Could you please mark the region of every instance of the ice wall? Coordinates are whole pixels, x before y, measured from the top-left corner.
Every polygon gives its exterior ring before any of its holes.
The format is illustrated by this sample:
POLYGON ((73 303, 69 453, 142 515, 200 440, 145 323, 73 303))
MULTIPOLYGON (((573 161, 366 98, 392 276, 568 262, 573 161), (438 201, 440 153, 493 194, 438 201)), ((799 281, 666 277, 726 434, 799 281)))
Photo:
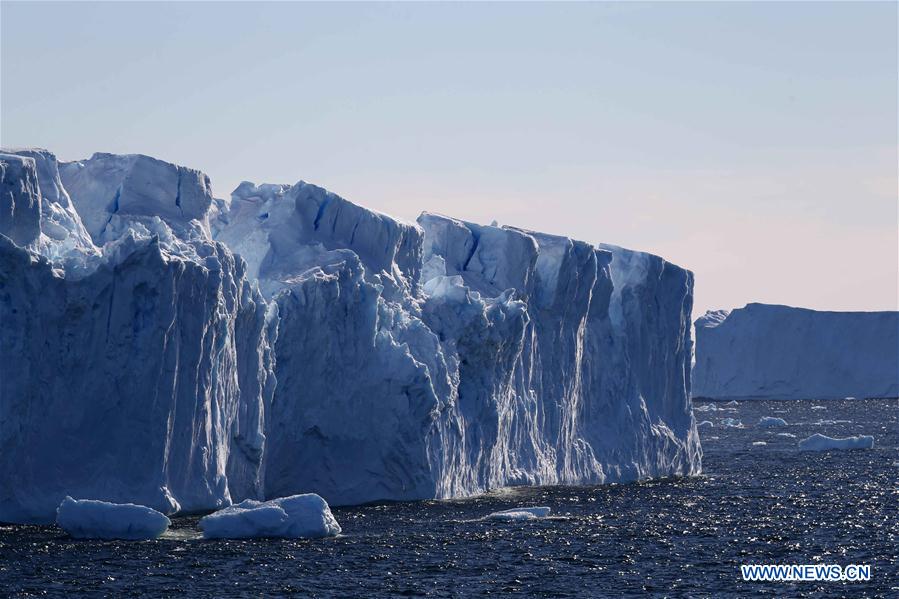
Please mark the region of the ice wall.
POLYGON ((689 404, 692 274, 655 256, 507 227, 477 225, 429 213, 409 224, 363 208, 314 185, 241 184, 228 200, 213 200, 204 174, 143 156, 96 154, 88 160, 58 165, 50 152, 29 150, 4 159, 3 199, 10 207, 0 227, 0 493, 0 520, 44 521, 65 495, 144 504, 169 513, 212 509, 242 499, 316 492, 333 504, 471 495, 504 485, 596 483, 699 472, 701 452, 689 404))
MULTIPOLYGON (((266 316, 267 304, 244 276, 245 265, 223 245, 209 241, 183 242, 174 237, 165 221, 157 218, 152 236, 138 225, 123 227, 128 232, 99 250, 85 249, 82 261, 69 269, 41 254, 14 246, 7 237, 0 240, 0 521, 51 522, 55 508, 66 495, 120 502, 135 502, 166 512, 203 510, 230 503, 233 490, 240 496, 261 496, 264 402, 273 389, 271 344, 277 322, 266 316)), ((55 173, 55 164, 36 170, 43 190, 42 173, 55 173)), ((83 229, 76 221, 66 233, 77 237, 83 229)), ((42 223, 56 215, 42 212, 42 223)), ((48 152, 39 159, 56 162, 48 152)), ((1 156, 0 162, 13 162, 13 157, 1 156)))
POLYGON ((899 397, 899 312, 829 312, 775 305, 752 303, 741 309, 708 313, 696 321, 696 362, 693 377, 693 393, 694 397, 723 399, 820 399, 882 397, 899 397))

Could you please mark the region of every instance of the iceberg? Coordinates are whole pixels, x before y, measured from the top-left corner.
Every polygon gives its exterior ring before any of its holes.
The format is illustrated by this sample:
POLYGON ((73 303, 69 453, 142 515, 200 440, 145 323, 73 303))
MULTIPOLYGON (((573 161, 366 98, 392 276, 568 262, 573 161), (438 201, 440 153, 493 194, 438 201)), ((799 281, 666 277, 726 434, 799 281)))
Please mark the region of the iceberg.
POLYGON ((803 451, 851 450, 854 449, 871 449, 874 445, 874 437, 866 435, 855 436, 844 438, 833 438, 817 433, 799 442, 799 449, 803 451))
POLYGON ((65 495, 142 504, 167 514, 217 510, 242 501, 316 493, 331 505, 464 496, 512 485, 591 484, 700 473, 702 454, 690 400, 692 342, 692 273, 650 254, 504 226, 485 226, 427 212, 411 224, 359 206, 303 180, 295 185, 242 183, 227 200, 212 197, 208 178, 202 172, 139 155, 96 154, 86 160, 62 163, 46 150, 12 150, 2 155, 4 200, 0 237, 0 521, 49 522, 65 495))
POLYGON ((485 520, 514 521, 521 521, 539 519, 547 517, 551 513, 551 508, 547 507, 518 507, 510 509, 494 512, 484 517, 485 520))
MULTIPOLYGON (((262 495, 263 404, 270 399, 274 384, 272 343, 277 325, 273 312, 245 275, 245 263, 202 232, 203 223, 192 223, 194 234, 180 239, 170 223, 187 230, 178 211, 164 211, 167 220, 142 214, 128 227, 125 214, 118 217, 119 238, 112 238, 112 222, 97 238, 83 237, 77 211, 70 213, 73 241, 63 238, 64 251, 47 251, 36 228, 30 228, 30 239, 0 237, 0 521, 50 523, 65 495, 149 506, 165 514, 206 510, 231 504, 231 492, 241 497, 262 495)), ((50 152, 29 152, 25 155, 1 155, 0 164, 23 164, 22 206, 41 206, 52 198, 67 198, 54 174, 61 171, 63 188, 68 189, 67 171, 58 169, 50 152), (57 195, 44 195, 43 172, 54 175, 45 185, 57 195)), ((83 186, 72 185, 71 207, 84 207, 83 186)), ((114 210, 118 187, 105 199, 90 198, 114 210)), ((206 193, 205 187, 188 192, 182 179, 181 197, 206 193)), ((170 188, 170 202, 177 201, 177 188, 170 188)), ((127 196, 129 178, 119 185, 127 196)))
POLYGON ((315 494, 302 494, 264 502, 246 500, 201 518, 199 525, 205 539, 230 538, 253 538, 268 537, 291 538, 319 538, 338 535, 341 530, 328 505, 321 497, 315 494))
POLYGON ((721 425, 732 428, 743 428, 743 424, 739 420, 732 418, 725 418, 721 420, 721 425))
POLYGON ((728 313, 724 311, 710 312, 696 320, 696 356, 693 374, 693 397, 711 399, 805 399, 882 398, 899 396, 899 312, 829 312, 775 305, 753 303, 728 313))
POLYGON ((767 416, 761 418, 759 422, 758 426, 764 428, 778 427, 787 426, 787 422, 783 419, 778 417, 771 417, 767 416))
POLYGON ((67 496, 57 508, 56 523, 72 537, 82 539, 105 539, 148 540, 157 538, 166 532, 171 523, 165 515, 148 507, 132 504, 117 504, 94 500, 76 500, 67 496))

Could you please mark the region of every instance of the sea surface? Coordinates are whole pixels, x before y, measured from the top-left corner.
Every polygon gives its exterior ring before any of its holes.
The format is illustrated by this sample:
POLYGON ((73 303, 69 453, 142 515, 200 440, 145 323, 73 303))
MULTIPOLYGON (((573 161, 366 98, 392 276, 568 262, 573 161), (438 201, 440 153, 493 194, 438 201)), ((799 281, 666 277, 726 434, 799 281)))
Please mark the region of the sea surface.
POLYGON ((178 518, 165 538, 148 542, 73 541, 54 526, 0 526, 0 596, 175 596, 246 597, 295 595, 315 597, 427 596, 431 597, 484 595, 566 597, 688 596, 899 597, 899 490, 899 427, 896 400, 845 400, 833 401, 698 403, 696 417, 714 424, 701 428, 704 472, 702 476, 629 484, 571 488, 519 488, 472 499, 372 505, 333 510, 345 533, 336 538, 315 541, 287 540, 205 541, 197 534, 197 517, 178 518), (872 582, 751 583, 740 580, 740 563, 871 564, 872 582), (866 434, 875 436, 874 450, 799 452, 797 443, 815 432, 837 437, 866 434), (487 522, 480 518, 496 510, 537 505, 551 506, 555 517, 527 522, 487 522), (762 416, 777 416, 789 422, 785 428, 758 428, 762 416), (726 417, 741 422, 742 429, 722 425, 726 417))

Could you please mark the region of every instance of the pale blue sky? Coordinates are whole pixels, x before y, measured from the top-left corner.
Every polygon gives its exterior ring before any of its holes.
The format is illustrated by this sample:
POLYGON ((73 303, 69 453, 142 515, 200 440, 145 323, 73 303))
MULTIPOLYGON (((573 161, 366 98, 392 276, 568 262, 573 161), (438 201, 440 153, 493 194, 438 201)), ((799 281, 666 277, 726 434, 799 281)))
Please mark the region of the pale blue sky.
POLYGON ((758 301, 837 310, 897 309, 897 5, 893 3, 705 4, 22 4, 2 2, 0 144, 45 146, 66 160, 86 157, 95 151, 145 153, 208 172, 218 196, 225 196, 242 180, 291 183, 303 178, 362 204, 412 221, 424 209, 480 222, 498 222, 656 252, 696 273, 696 312, 758 301))

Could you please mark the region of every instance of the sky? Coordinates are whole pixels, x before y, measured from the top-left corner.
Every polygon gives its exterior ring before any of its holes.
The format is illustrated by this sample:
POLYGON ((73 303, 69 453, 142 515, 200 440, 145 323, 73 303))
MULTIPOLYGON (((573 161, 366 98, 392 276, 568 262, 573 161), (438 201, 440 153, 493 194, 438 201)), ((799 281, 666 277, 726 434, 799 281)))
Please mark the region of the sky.
POLYGON ((499 223, 653 252, 695 272, 695 314, 761 301, 830 310, 896 310, 899 285, 897 3, 348 4, 228 3, 1 3, 0 8, 0 145, 47 147, 65 161, 89 157, 93 152, 143 153, 207 172, 217 197, 226 197, 241 181, 319 184, 354 202, 411 221, 424 209, 480 223, 499 223))

